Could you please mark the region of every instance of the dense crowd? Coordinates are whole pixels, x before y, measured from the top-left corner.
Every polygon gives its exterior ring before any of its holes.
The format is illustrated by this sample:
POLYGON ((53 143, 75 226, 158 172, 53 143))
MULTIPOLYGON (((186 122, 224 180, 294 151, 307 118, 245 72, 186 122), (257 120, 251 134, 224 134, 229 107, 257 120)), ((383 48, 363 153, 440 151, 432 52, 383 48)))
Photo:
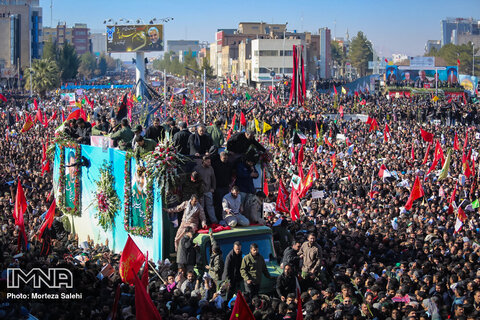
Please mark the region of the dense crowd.
MULTIPOLYGON (((313 94, 304 107, 286 107, 269 100, 269 90, 231 88, 218 95, 211 86, 206 116, 206 124, 202 124, 203 110, 193 99, 184 105, 180 96, 159 109, 146 129, 135 110, 143 107, 142 103, 135 103, 132 120, 111 120, 112 108, 117 108, 125 92, 118 89, 87 92, 95 106, 86 108, 90 121, 70 120, 65 132, 79 142, 88 144, 90 134, 109 135, 120 149, 136 151, 140 155, 152 150, 161 138, 171 139, 179 152, 195 160, 188 174, 181 177, 181 198, 163 214, 178 214, 177 261, 158 261, 150 272, 149 294, 164 319, 229 319, 234 302, 230 299, 241 289, 256 319, 295 319, 300 298, 304 319, 476 319, 480 316, 480 223, 475 200, 479 198, 477 185, 480 132, 477 105, 444 99, 435 103, 428 97, 389 99, 384 96, 366 93, 356 97, 313 94), (196 274, 193 268, 197 262, 190 249, 196 230, 212 222, 234 227, 251 224, 263 224, 273 228, 278 258, 283 271, 269 295, 257 292, 262 277, 270 277, 258 249, 236 243, 230 252, 222 252, 214 243, 206 274, 196 274), (276 202, 280 180, 291 191, 293 177, 313 164, 317 167, 318 177, 301 201, 299 218, 294 220, 289 212, 264 212, 262 204, 276 202), (432 133, 447 157, 447 149, 453 149, 455 137, 459 140, 459 150, 452 150, 448 178, 438 181, 439 165, 429 172, 435 156, 435 144, 429 145, 420 134, 420 129, 432 133), (255 189, 252 181, 259 175, 253 165, 266 157, 269 195, 255 189), (425 195, 406 211, 405 206, 416 176, 420 178, 425 195), (240 111, 248 124, 229 132, 233 116, 240 117, 240 111), (255 127, 256 119, 260 125, 268 124, 273 128, 263 134, 255 127), (366 117, 349 117, 353 114, 365 114, 379 125, 365 124, 366 117), (378 177, 382 163, 391 176, 378 177), (460 229, 458 222, 460 209, 466 216, 460 229), (304 144, 297 139, 301 131, 308 138, 304 144), (322 192, 313 199, 312 190, 322 192), (466 174, 465 162, 473 173, 466 174), (304 152, 303 161, 299 161, 299 152, 304 152), (385 138, 385 123, 390 128, 385 138), (228 152, 217 152, 225 146, 228 152), (337 113, 340 105, 344 116, 337 113)), ((74 274, 74 293, 82 293, 82 299, 42 301, 7 299, 0 305, 0 319, 26 319, 30 314, 40 319, 107 319, 111 314, 117 285, 121 288, 117 319, 135 319, 134 287, 122 283, 117 271, 112 277, 96 277, 108 263, 118 271, 119 254, 110 253, 107 244, 78 243, 66 216, 58 212, 52 227, 40 241, 36 234, 52 199, 52 173, 42 174, 42 145, 52 138, 61 120, 59 115, 46 127, 38 123, 26 133, 19 133, 24 122, 8 123, 7 112, 24 119, 25 112, 36 113, 27 99, 10 99, 4 106, 0 129, 6 135, 0 147, 1 164, 1 219, 0 255, 2 295, 6 294, 6 268, 17 266, 27 269, 57 266, 69 268, 74 274), (12 217, 17 181, 22 182, 28 203, 25 222, 29 248, 18 255, 17 230, 12 217)), ((56 95, 42 99, 40 106, 49 118, 56 112, 69 111, 56 95)), ((193 87, 188 95, 201 95, 200 89, 193 87)), ((21 292, 33 292, 27 285, 21 292)))

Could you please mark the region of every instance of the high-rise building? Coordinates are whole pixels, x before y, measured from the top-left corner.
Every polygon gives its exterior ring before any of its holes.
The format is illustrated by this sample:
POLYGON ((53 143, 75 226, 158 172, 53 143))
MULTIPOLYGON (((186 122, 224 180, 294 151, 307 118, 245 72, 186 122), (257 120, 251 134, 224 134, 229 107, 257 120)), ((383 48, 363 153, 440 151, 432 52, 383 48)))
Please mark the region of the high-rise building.
POLYGON ((326 79, 331 77, 331 70, 330 72, 331 64, 331 30, 325 27, 319 29, 320 42, 320 53, 319 58, 317 64, 318 69, 317 71, 318 77, 322 79, 326 79))
POLYGON ((480 35, 480 22, 478 19, 468 18, 448 18, 441 21, 442 31, 442 46, 451 43, 458 45, 459 43, 459 36, 464 35, 480 35))
POLYGON ((106 33, 91 33, 90 35, 91 51, 94 55, 99 56, 103 53, 107 53, 107 48, 106 33))
POLYGON ((42 54, 42 9, 39 5, 39 0, 2 0, 0 4, 0 69, 23 68, 29 65, 31 59, 41 58, 42 54))
POLYGON ((78 55, 81 55, 87 52, 92 52, 92 47, 89 29, 86 24, 76 23, 72 28, 68 28, 65 22, 61 22, 54 28, 44 28, 44 42, 52 41, 57 43, 57 45, 61 46, 65 43, 69 43, 74 46, 78 55))

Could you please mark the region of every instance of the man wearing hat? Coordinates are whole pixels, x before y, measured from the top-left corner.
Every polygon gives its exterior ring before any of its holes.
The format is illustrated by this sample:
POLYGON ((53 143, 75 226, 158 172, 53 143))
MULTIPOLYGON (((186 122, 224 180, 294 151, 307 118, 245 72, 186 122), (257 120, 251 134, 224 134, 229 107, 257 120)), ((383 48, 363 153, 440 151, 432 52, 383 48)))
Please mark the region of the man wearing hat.
POLYGON ((157 144, 154 140, 145 138, 143 136, 139 135, 134 140, 136 145, 135 146, 134 152, 139 155, 142 156, 150 152, 154 151, 155 148, 157 144))
POLYGON ((121 129, 111 135, 111 139, 118 142, 118 146, 120 150, 127 150, 131 148, 131 142, 134 136, 134 134, 131 129, 129 123, 127 119, 122 119, 121 124, 121 129))
POLYGON ((134 136, 132 140, 132 149, 135 150, 137 142, 135 141, 137 137, 142 136, 142 133, 143 129, 141 125, 136 125, 133 130, 134 136))

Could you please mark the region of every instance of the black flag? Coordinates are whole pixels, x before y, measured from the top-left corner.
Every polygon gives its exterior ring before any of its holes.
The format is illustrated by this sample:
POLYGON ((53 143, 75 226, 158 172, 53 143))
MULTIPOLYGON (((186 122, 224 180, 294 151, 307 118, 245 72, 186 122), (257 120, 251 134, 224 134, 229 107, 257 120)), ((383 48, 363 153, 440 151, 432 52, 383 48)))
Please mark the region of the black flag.
POLYGON ((14 126, 15 122, 16 122, 14 117, 12 116, 10 112, 8 112, 8 125, 11 126, 9 127, 14 126))
POLYGON ((119 121, 126 117, 127 117, 128 112, 127 105, 127 93, 125 93, 121 104, 117 111, 116 117, 117 121, 119 121))

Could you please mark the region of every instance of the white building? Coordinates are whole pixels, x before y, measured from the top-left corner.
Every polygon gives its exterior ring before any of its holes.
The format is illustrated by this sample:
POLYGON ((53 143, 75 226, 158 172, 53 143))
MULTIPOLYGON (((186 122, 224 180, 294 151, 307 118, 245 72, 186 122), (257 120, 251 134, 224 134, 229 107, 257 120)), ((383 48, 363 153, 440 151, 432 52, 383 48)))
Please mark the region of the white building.
POLYGON ((106 33, 91 33, 90 36, 91 46, 91 50, 94 55, 98 56, 102 54, 107 52, 107 50, 106 33))
MULTIPOLYGON (((291 78, 293 70, 292 65, 293 45, 301 45, 302 41, 298 39, 254 39, 251 46, 252 58, 252 66, 251 81, 259 83, 266 82, 271 82, 272 78, 270 74, 272 70, 275 72, 274 81, 280 81, 283 77, 283 73, 291 78)), ((305 57, 304 58, 304 62, 306 65, 306 47, 304 46, 305 57)))

